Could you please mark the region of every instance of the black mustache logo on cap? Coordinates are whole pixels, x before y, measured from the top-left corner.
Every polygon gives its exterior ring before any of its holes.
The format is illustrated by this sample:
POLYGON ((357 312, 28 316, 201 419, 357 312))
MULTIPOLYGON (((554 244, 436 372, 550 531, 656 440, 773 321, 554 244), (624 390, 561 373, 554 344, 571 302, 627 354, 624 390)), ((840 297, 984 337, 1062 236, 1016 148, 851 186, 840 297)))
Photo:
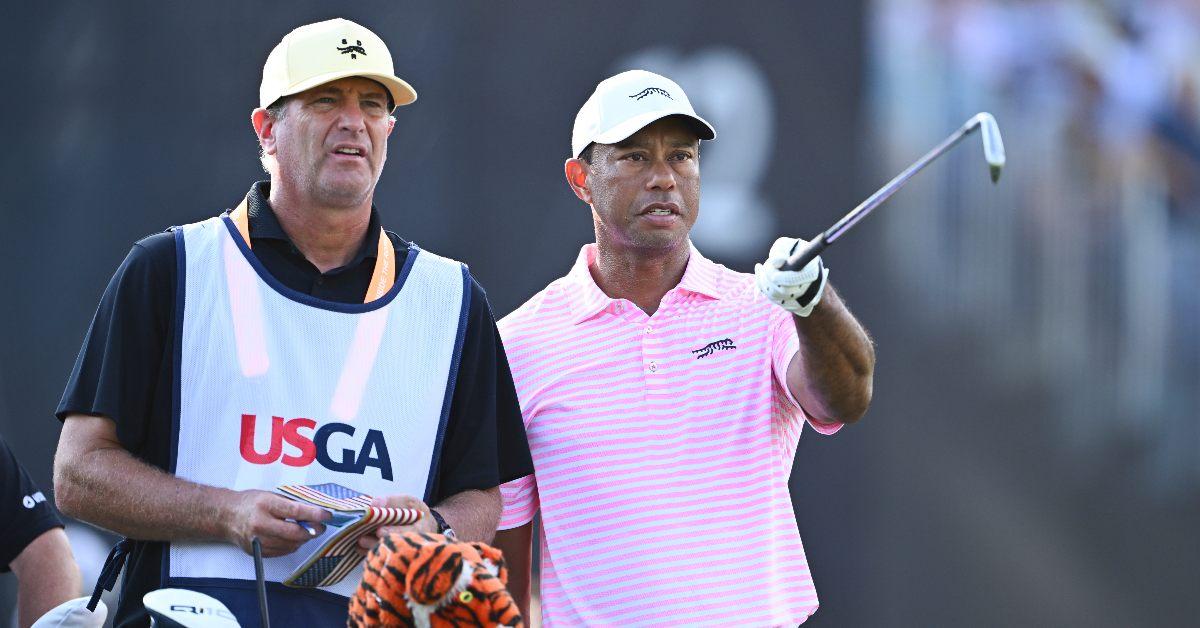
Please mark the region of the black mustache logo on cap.
POLYGON ((640 100, 652 94, 655 94, 667 97, 669 99, 673 100, 673 98, 666 90, 655 87, 648 87, 637 93, 629 96, 629 98, 640 100))
POLYGON ((356 45, 345 45, 348 44, 347 39, 342 39, 341 42, 346 47, 336 47, 343 54, 350 54, 352 59, 356 59, 358 54, 367 55, 364 48, 363 49, 361 40, 356 40, 356 45))

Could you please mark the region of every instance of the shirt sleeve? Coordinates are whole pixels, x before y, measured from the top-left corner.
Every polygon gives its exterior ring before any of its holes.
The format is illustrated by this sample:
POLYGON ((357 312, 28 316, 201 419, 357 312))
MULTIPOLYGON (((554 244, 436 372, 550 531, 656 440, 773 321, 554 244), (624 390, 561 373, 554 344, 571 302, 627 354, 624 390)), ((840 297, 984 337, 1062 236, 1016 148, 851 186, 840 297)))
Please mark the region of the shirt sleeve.
POLYGON ((501 492, 503 503, 503 509, 498 526, 498 530, 505 530, 519 527, 532 521, 540 506, 536 482, 534 475, 529 475, 506 483, 501 486, 501 492))
POLYGON ((453 395, 436 483, 431 499, 433 505, 451 495, 470 489, 489 489, 533 473, 533 467, 513 380, 500 336, 485 291, 472 278, 472 294, 466 334, 453 395))
POLYGON ((5 442, 0 439, 0 572, 8 572, 12 561, 16 559, 32 541, 48 530, 63 526, 51 503, 33 482, 27 472, 19 463, 5 442))
POLYGON ((116 421, 118 438, 127 449, 136 452, 143 449, 150 419, 156 407, 169 398, 171 369, 163 361, 171 359, 165 350, 167 336, 173 324, 175 276, 175 246, 173 233, 165 232, 143 239, 134 245, 109 282, 93 318, 55 414, 61 421, 69 414, 87 414, 104 416, 116 421))
POLYGON ((771 333, 773 361, 773 374, 775 381, 776 393, 783 403, 776 403, 775 407, 782 410, 787 420, 794 422, 805 421, 820 434, 831 435, 842 429, 843 423, 826 424, 815 421, 805 413, 787 385, 787 373, 791 360, 799 350, 799 341, 792 318, 792 314, 771 304, 772 311, 771 320, 772 329, 771 333))

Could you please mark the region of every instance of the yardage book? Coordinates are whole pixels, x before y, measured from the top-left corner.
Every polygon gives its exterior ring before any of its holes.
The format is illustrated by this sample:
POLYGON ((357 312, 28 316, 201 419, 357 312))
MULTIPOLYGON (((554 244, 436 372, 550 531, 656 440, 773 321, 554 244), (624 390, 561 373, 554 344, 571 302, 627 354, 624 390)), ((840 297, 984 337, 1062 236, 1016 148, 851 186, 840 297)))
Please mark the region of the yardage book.
POLYGON ((372 497, 334 483, 312 485, 288 485, 277 487, 275 492, 286 497, 327 509, 333 516, 325 523, 327 530, 335 532, 282 582, 286 585, 298 588, 312 588, 330 586, 338 583, 353 571, 365 557, 356 549, 359 538, 374 533, 380 526, 407 525, 421 519, 421 511, 408 508, 371 507, 372 497))

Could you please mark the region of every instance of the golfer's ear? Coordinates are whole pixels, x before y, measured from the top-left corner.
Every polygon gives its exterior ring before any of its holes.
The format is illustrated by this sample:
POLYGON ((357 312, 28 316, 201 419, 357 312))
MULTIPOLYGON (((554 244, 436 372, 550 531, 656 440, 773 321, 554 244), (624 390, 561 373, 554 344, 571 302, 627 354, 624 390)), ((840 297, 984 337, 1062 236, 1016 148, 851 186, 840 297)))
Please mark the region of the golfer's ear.
POLYGON ((589 205, 591 204, 591 193, 588 184, 588 178, 589 164, 581 158, 572 158, 565 161, 564 167, 565 173, 568 183, 578 198, 589 205))
POLYGON ((274 154, 275 150, 275 137, 273 131, 275 120, 264 108, 257 108, 252 111, 251 119, 252 125, 258 138, 264 154, 274 154))

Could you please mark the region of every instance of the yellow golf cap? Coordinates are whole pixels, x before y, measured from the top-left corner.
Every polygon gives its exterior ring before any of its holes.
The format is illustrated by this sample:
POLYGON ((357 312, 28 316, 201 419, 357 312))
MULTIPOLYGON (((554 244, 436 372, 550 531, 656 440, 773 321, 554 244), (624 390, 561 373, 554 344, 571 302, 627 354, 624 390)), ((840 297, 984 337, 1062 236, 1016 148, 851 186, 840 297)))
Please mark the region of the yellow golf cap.
POLYGON ((295 94, 320 85, 347 77, 362 77, 377 81, 388 89, 396 107, 412 103, 417 97, 415 90, 405 81, 395 76, 392 58, 384 42, 370 30, 349 20, 338 18, 299 27, 287 34, 271 52, 264 65, 260 93, 260 106, 266 108, 282 97, 295 94))

